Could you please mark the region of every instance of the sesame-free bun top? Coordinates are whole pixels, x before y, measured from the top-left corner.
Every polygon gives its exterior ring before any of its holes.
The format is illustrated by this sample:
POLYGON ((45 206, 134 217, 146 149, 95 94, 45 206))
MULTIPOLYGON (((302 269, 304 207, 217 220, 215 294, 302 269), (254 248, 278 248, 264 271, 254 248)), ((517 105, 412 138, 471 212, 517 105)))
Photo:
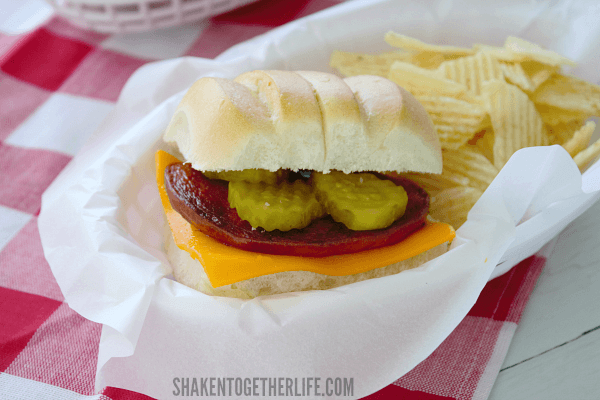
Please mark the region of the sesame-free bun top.
POLYGON ((442 173, 441 149, 435 128, 423 106, 407 91, 385 78, 365 75, 343 79, 328 73, 308 71, 254 71, 240 75, 234 81, 220 78, 203 78, 194 83, 182 99, 165 133, 165 141, 175 143, 184 157, 196 169, 202 171, 237 170, 259 168, 275 171, 281 168, 313 170, 327 172, 334 169, 346 172, 363 171, 406 171, 442 173))

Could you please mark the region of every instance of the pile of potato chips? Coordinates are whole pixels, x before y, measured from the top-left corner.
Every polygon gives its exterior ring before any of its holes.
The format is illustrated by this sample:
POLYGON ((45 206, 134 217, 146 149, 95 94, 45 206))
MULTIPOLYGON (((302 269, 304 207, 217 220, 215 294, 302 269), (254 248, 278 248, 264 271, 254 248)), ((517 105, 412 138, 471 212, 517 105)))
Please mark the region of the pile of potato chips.
POLYGON ((416 39, 390 32, 385 37, 386 42, 399 50, 376 55, 336 51, 331 55, 330 65, 346 76, 368 74, 386 77, 408 90, 421 102, 430 115, 438 133, 443 151, 444 170, 441 175, 410 173, 405 175, 419 183, 431 196, 430 214, 433 218, 452 224, 456 229, 466 221, 468 212, 515 151, 529 146, 561 145, 568 151, 582 171, 600 155, 600 139, 590 145, 590 141, 596 125, 588 118, 600 115, 600 87, 561 73, 562 65, 573 66, 574 62, 558 54, 516 37, 509 37, 502 48, 478 44, 468 48, 427 44, 416 39))

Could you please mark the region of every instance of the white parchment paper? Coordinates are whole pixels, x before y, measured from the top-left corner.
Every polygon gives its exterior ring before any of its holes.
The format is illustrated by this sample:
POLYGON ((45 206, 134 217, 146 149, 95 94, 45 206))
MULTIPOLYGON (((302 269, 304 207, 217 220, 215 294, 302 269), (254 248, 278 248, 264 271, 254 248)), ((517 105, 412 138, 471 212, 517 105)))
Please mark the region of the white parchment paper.
POLYGON ((150 64, 135 72, 125 87, 116 107, 96 133, 44 194, 39 224, 45 254, 68 304, 84 317, 103 324, 96 385, 121 387, 162 399, 174 398, 174 377, 212 377, 271 378, 340 377, 353 378, 355 399, 373 393, 400 377, 429 355, 451 332, 471 308, 486 282, 534 253, 600 197, 600 163, 589 169, 583 177, 567 153, 559 146, 525 149, 516 153, 474 207, 448 253, 419 268, 393 276, 361 282, 336 289, 262 297, 249 301, 206 296, 169 279, 170 266, 164 255, 164 237, 168 230, 156 187, 153 156, 158 148, 167 148, 160 138, 184 90, 201 76, 233 77, 251 69, 311 69, 327 71, 329 55, 334 49, 371 52, 389 50, 382 37, 390 29, 431 42, 470 46, 474 41, 501 45, 507 35, 516 35, 539 43, 580 62, 574 73, 593 82, 600 80, 600 7, 592 2, 509 1, 496 4, 483 1, 444 1, 385 1, 349 2, 279 28, 233 48, 214 60, 183 58, 150 64))

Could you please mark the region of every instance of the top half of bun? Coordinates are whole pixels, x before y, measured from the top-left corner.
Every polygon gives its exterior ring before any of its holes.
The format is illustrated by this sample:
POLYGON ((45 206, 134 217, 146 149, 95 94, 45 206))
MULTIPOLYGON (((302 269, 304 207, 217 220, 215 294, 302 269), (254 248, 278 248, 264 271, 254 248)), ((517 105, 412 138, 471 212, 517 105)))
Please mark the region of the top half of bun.
POLYGON ((435 129, 426 111, 410 93, 385 78, 365 75, 343 79, 328 73, 309 71, 254 71, 240 75, 234 80, 218 78, 201 78, 190 88, 181 101, 165 133, 165 140, 176 144, 184 157, 196 170, 207 171, 238 170, 254 168, 262 168, 274 171, 281 168, 313 170, 327 172, 334 169, 346 172, 363 171, 406 171, 442 173, 441 149, 435 129))

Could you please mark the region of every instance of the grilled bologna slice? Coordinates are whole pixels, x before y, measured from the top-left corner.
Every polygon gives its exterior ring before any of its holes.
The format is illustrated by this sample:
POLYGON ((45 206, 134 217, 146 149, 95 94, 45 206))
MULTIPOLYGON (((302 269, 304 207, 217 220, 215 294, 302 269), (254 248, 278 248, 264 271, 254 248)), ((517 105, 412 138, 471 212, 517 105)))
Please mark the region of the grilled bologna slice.
POLYGON ((402 178, 386 178, 405 188, 408 198, 405 214, 386 229, 363 231, 354 231, 347 228, 344 224, 336 222, 329 216, 315 220, 307 227, 283 232, 276 230, 269 232, 261 228, 253 229, 249 222, 242 220, 228 202, 228 182, 208 179, 200 172, 193 169, 190 164, 176 163, 168 166, 165 171, 165 184, 169 199, 174 209, 199 230, 221 242, 240 249, 269 254, 320 257, 358 252, 397 243, 425 225, 430 198, 425 191, 412 181, 402 178))

